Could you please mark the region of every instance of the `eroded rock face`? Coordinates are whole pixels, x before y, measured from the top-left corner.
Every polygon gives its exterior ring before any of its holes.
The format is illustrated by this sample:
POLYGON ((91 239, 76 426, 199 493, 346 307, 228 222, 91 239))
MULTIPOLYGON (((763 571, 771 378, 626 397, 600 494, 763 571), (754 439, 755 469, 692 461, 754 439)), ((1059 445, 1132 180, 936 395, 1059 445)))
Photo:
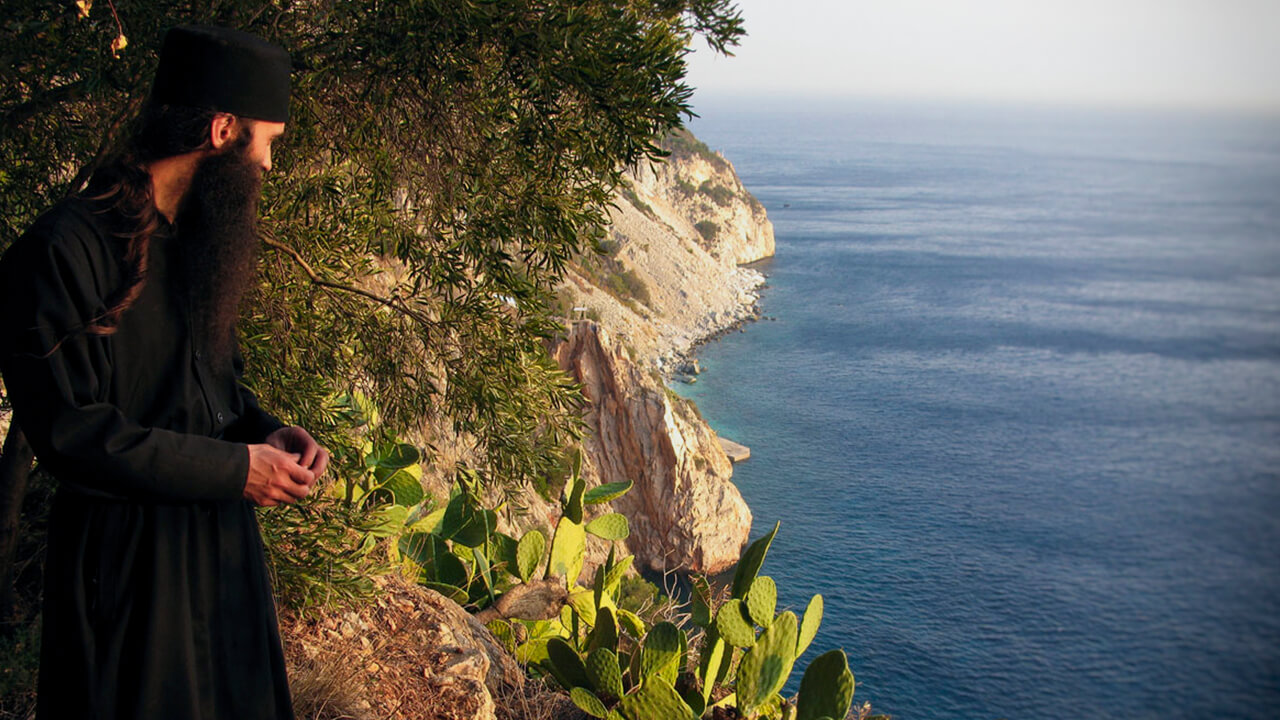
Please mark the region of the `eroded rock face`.
MULTIPOLYGON (((583 473, 588 486, 630 480, 635 484, 631 492, 612 502, 612 509, 629 517, 631 535, 625 544, 638 565, 655 570, 675 570, 718 573, 735 565, 747 541, 751 523, 750 510, 730 479, 733 469, 713 430, 698 416, 692 404, 667 390, 655 373, 640 368, 595 322, 575 322, 568 338, 557 347, 554 353, 559 365, 581 382, 592 405, 585 419, 591 431, 584 441, 585 455, 583 473)), ((595 505, 592 512, 609 510, 595 505)))
POLYGON ((629 171, 611 210, 606 264, 630 274, 629 283, 617 283, 618 278, 588 277, 574 269, 568 273, 563 287, 573 295, 575 303, 635 350, 644 363, 666 372, 700 341, 757 316, 758 291, 766 278, 758 269, 738 266, 774 255, 774 231, 763 207, 743 186, 730 163, 685 132, 672 137, 673 155, 663 163, 643 164, 629 171))

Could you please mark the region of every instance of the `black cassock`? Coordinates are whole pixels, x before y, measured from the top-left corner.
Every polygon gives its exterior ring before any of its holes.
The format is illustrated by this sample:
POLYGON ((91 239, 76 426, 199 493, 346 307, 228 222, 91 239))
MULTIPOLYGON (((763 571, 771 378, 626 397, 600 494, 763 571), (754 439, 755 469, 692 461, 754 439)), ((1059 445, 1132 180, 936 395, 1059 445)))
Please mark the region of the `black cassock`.
POLYGON ((246 720, 293 718, 272 596, 254 509, 242 496, 248 469, 248 442, 258 442, 282 424, 260 409, 252 393, 240 383, 240 357, 216 374, 206 353, 194 344, 185 306, 169 275, 179 240, 166 228, 152 238, 146 286, 113 335, 73 334, 49 355, 59 340, 105 310, 104 300, 121 284, 122 241, 110 234, 111 213, 98 212, 90 201, 72 198, 45 213, 0 261, 0 365, 16 416, 41 464, 59 480, 49 525, 38 706, 38 718, 246 720))

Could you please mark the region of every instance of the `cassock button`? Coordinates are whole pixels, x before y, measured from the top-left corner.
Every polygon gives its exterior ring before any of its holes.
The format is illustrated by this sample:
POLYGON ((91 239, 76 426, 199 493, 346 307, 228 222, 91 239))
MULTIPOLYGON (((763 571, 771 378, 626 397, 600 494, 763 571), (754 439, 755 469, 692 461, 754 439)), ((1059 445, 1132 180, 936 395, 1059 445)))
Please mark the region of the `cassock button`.
POLYGON ((202 358, 202 352, 199 350, 195 350, 194 355, 197 360, 201 360, 202 358))
POLYGON ((216 415, 216 419, 219 423, 223 422, 224 417, 222 412, 218 412, 216 415))

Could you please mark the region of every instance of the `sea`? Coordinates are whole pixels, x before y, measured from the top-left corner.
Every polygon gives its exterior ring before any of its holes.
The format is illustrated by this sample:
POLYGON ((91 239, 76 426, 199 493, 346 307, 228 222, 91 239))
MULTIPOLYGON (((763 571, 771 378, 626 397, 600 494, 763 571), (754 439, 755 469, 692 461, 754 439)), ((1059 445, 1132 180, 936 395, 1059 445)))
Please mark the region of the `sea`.
POLYGON ((912 102, 724 98, 698 101, 691 131, 731 160, 748 189, 765 205, 776 232, 776 257, 753 265, 769 276, 760 302, 764 318, 700 348, 697 384, 677 384, 720 434, 751 447, 752 457, 734 468, 734 480, 754 513, 753 539, 782 523, 761 573, 777 580, 781 604, 800 612, 814 593, 825 596, 825 616, 816 642, 797 664, 790 691, 817 652, 843 647, 858 682, 854 701, 908 719, 1280 718, 1280 117, 1171 110, 1117 110, 912 102))

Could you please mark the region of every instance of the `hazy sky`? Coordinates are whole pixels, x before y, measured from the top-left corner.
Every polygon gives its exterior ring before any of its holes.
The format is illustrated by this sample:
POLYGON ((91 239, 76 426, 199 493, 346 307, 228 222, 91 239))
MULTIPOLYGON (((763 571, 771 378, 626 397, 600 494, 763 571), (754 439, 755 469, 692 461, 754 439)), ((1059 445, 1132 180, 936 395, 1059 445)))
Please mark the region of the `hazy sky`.
POLYGON ((748 34, 732 58, 716 57, 700 40, 690 62, 690 81, 703 94, 775 94, 990 99, 1116 105, 1163 105, 1280 110, 1280 0, 739 0, 748 34))

